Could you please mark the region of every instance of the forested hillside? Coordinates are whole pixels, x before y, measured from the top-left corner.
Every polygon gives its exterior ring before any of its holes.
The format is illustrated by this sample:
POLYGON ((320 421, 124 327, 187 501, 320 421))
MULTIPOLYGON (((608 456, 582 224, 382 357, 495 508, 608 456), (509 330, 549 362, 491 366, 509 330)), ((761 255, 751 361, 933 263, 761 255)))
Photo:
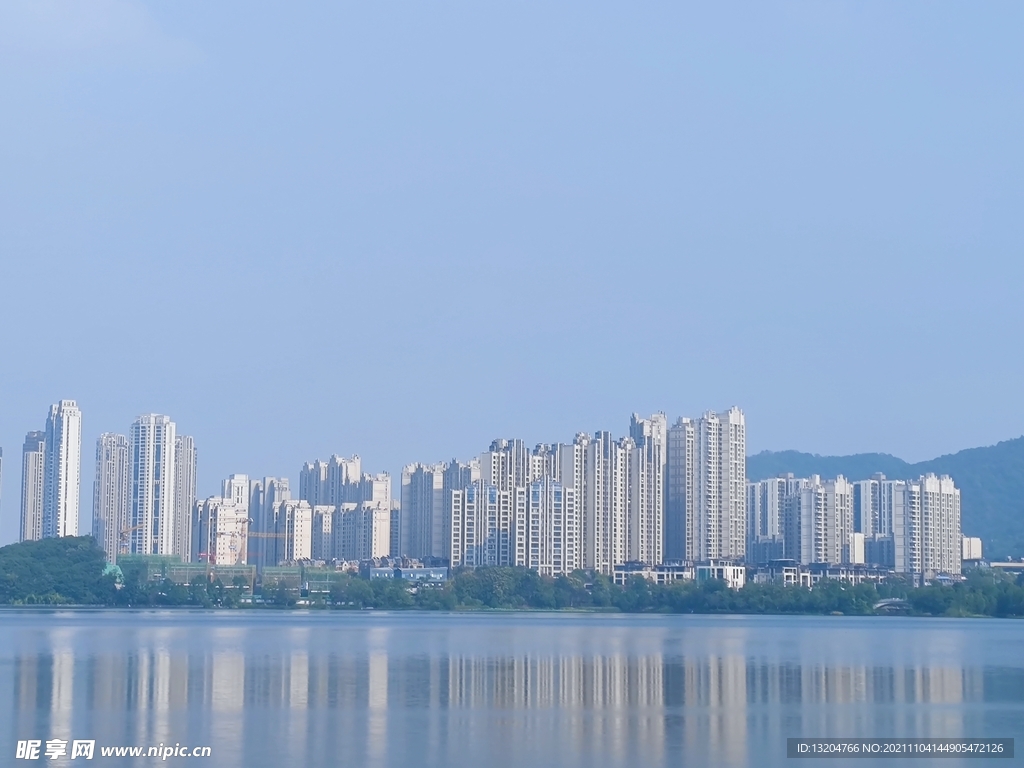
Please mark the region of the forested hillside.
POLYGON ((984 541, 987 557, 1024 556, 1024 436, 992 446, 965 450, 926 461, 912 464, 887 454, 859 454, 847 456, 821 456, 793 451, 763 452, 747 458, 747 479, 758 480, 789 472, 801 477, 814 474, 829 478, 841 474, 851 480, 867 479, 876 472, 884 472, 888 478, 916 478, 924 473, 949 474, 961 490, 962 526, 965 535, 980 536, 984 541))

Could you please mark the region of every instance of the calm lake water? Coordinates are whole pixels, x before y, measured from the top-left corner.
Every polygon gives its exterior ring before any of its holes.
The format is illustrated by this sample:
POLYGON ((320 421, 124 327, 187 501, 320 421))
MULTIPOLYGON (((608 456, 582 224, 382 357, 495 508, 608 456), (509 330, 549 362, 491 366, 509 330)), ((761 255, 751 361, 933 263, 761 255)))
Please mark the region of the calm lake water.
MULTIPOLYGON (((168 758, 167 764, 237 767, 418 766, 779 766, 846 765, 845 760, 787 760, 786 737, 1016 737, 1018 754, 1024 747, 1024 621, 907 618, 643 616, 571 614, 458 614, 360 613, 0 610, 0 765, 30 763, 13 760, 18 739, 95 739, 99 745, 210 744, 212 759, 168 758)), ((887 761, 906 766, 1012 765, 1022 761, 930 759, 887 761)), ((158 760, 99 757, 86 765, 156 765, 158 760)), ((862 766, 885 764, 884 760, 856 760, 862 766)), ((44 763, 80 765, 65 758, 44 763)))

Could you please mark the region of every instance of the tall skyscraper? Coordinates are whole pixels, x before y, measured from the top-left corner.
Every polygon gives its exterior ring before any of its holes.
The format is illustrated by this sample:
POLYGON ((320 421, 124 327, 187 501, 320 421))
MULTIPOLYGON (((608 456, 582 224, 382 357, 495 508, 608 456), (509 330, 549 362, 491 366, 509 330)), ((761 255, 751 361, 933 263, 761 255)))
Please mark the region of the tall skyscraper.
POLYGON ((462 490, 480 478, 479 462, 463 463, 453 460, 445 464, 411 464, 404 468, 402 476, 401 501, 398 511, 398 554, 416 558, 449 558, 451 539, 451 493, 456 490, 462 490))
POLYGON ((617 440, 609 432, 600 431, 585 440, 583 491, 583 553, 584 567, 611 576, 615 565, 626 562, 629 558, 627 533, 629 500, 629 454, 635 446, 631 439, 617 440))
POLYGON ((274 541, 275 565, 282 562, 294 562, 312 559, 312 508, 306 500, 289 500, 274 504, 273 511, 276 537, 274 541))
POLYGON ((81 413, 74 400, 63 400, 51 407, 46 423, 44 484, 42 533, 44 537, 76 536, 78 532, 79 512, 81 445, 81 413))
POLYGON ((682 561, 693 558, 693 538, 690 530, 696 520, 696 426, 694 421, 681 416, 668 431, 667 448, 665 520, 665 536, 664 553, 666 561, 682 561))
MULTIPOLYGON (((333 454, 327 463, 326 482, 326 496, 318 503, 325 504, 341 504, 347 502, 356 502, 366 500, 360 497, 353 489, 363 477, 361 459, 357 454, 348 459, 333 454)), ((390 481, 388 487, 388 497, 390 500, 390 481)))
POLYGON ((196 485, 197 455, 194 438, 178 434, 175 438, 175 515, 175 532, 172 553, 178 555, 186 562, 191 559, 192 545, 191 539, 193 530, 191 522, 196 504, 196 485))
POLYGON ((401 504, 399 510, 399 554, 417 558, 435 556, 435 552, 443 552, 444 510, 444 489, 445 465, 410 464, 403 469, 401 481, 401 504))
POLYGON ((741 410, 735 407, 721 414, 708 412, 697 420, 681 419, 668 432, 668 463, 667 536, 672 559, 702 560, 719 559, 741 560, 745 557, 747 517, 745 418, 741 410), (681 547, 684 558, 676 558, 681 547))
POLYGON ((349 459, 334 454, 326 461, 318 459, 304 464, 300 472, 299 485, 299 499, 308 501, 311 506, 326 505, 338 505, 343 503, 362 501, 358 487, 362 479, 361 460, 358 454, 349 459))
POLYGON ((629 460, 629 503, 627 547, 629 560, 654 565, 663 562, 665 489, 664 484, 667 456, 667 421, 664 413, 658 413, 644 420, 636 414, 631 415, 630 437, 634 444, 629 460))
POLYGON ((140 417, 132 424, 130 432, 131 470, 131 514, 130 552, 140 554, 174 554, 177 543, 175 489, 176 481, 175 448, 176 426, 167 415, 148 414, 140 417))
POLYGON ((43 533, 43 502, 45 483, 45 432, 34 431, 27 434, 23 447, 20 541, 41 540, 43 533))
POLYGON ((808 481, 789 474, 785 476, 747 483, 747 561, 752 564, 766 563, 771 560, 787 557, 799 560, 798 551, 786 553, 784 542, 784 527, 787 505, 807 485, 808 481))
POLYGON ((853 485, 854 527, 856 532, 870 536, 891 533, 891 519, 884 518, 881 494, 882 484, 886 479, 884 474, 878 473, 868 480, 857 481, 853 485))
POLYGON ((880 493, 881 503, 880 518, 891 522, 895 570, 900 573, 932 575, 937 573, 958 574, 962 569, 961 548, 956 543, 961 538, 960 492, 950 477, 928 474, 915 481, 880 481, 880 493))
POLYGON ((127 536, 130 502, 129 485, 130 471, 128 437, 119 434, 105 433, 97 439, 95 475, 93 490, 92 535, 105 552, 108 562, 115 563, 122 544, 122 535, 127 536))
POLYGON ((924 573, 960 574, 962 566, 962 545, 960 490, 956 488, 953 479, 946 475, 939 477, 931 473, 920 478, 922 517, 921 531, 924 573))
POLYGON ((390 510, 375 502, 368 501, 359 503, 348 502, 333 508, 331 526, 331 543, 330 558, 340 560, 362 560, 390 555, 391 534, 390 530, 391 520, 390 510))
POLYGON ((257 534, 248 536, 248 563, 256 565, 259 570, 268 565, 277 565, 277 526, 274 506, 291 499, 290 483, 288 478, 265 477, 261 480, 253 480, 250 484, 250 492, 249 515, 253 522, 249 524, 248 530, 250 534, 257 534))
POLYGON ((453 491, 449 497, 451 526, 450 558, 452 567, 505 566, 526 565, 526 526, 527 488, 522 486, 503 491, 481 478, 463 489, 453 491))
POLYGON ((329 495, 327 478, 328 468, 328 463, 318 459, 313 462, 308 462, 304 464, 300 472, 299 483, 299 498, 307 501, 313 506, 328 504, 329 495))
POLYGON ((190 541, 192 548, 190 559, 194 562, 207 562, 213 564, 228 565, 247 564, 247 548, 248 529, 247 518, 248 500, 240 501, 236 498, 221 497, 211 497, 195 505, 195 525, 190 541))
POLYGON ((582 567, 581 537, 579 529, 581 522, 575 490, 546 476, 530 484, 526 514, 525 545, 525 565, 541 574, 550 576, 567 575, 582 567))
POLYGON ((788 498, 784 514, 783 530, 785 556, 804 564, 819 563, 839 564, 851 562, 850 549, 853 526, 853 484, 841 476, 824 482, 819 476, 812 476, 799 490, 788 498))

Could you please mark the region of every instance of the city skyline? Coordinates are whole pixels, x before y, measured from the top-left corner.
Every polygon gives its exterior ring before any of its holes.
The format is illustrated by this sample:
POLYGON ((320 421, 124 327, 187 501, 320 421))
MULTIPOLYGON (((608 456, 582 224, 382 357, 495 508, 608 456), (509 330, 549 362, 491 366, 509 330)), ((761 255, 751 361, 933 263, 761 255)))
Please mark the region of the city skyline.
MULTIPOLYGON (((680 549, 676 542, 680 536, 676 526, 692 541, 696 541, 691 523, 686 522, 685 513, 673 514, 673 506, 683 504, 679 509, 685 509, 685 504, 678 499, 679 493, 673 489, 673 478, 681 475, 679 466, 673 473, 668 461, 669 445, 673 440, 690 439, 690 449, 676 450, 674 456, 689 455, 693 450, 693 445, 707 445, 709 441, 708 420, 712 420, 712 430, 719 429, 717 440, 721 440, 721 428, 718 423, 722 416, 727 423, 732 413, 739 413, 738 420, 739 438, 732 450, 734 457, 737 450, 745 459, 745 426, 742 412, 734 409, 717 415, 710 411, 698 419, 681 418, 670 428, 664 413, 658 413, 650 418, 663 420, 654 426, 663 445, 660 468, 656 474, 656 482, 660 488, 655 496, 666 506, 659 522, 666 527, 651 536, 651 543, 646 550, 636 549, 640 544, 623 543, 624 552, 628 549, 634 555, 625 559, 659 562, 667 560, 703 560, 721 557, 742 558, 743 551, 702 548, 697 550, 680 549), (701 440, 694 440, 695 429, 706 433, 701 440), (650 546, 663 547, 665 551, 652 550, 650 546)), ((169 417, 149 414, 139 417, 132 425, 132 431, 144 423, 158 419, 171 434, 169 438, 173 447, 170 458, 165 455, 165 472, 170 472, 173 480, 165 495, 164 502, 173 505, 173 517, 177 520, 191 519, 197 501, 217 497, 216 489, 211 493, 198 493, 197 477, 200 473, 195 438, 187 435, 173 436, 175 425, 169 417), (182 455, 189 458, 182 472, 176 471, 175 466, 181 466, 182 455)), ((79 534, 91 534, 102 544, 105 537, 109 543, 103 548, 109 550, 114 532, 104 529, 103 523, 92 515, 93 510, 113 504, 111 490, 103 486, 103 477, 108 482, 131 484, 131 478, 120 478, 117 474, 103 473, 103 462, 124 461, 130 475, 134 467, 127 457, 128 436, 103 432, 96 440, 94 479, 91 485, 86 483, 91 503, 84 506, 91 516, 82 518, 78 525, 79 534), (124 441, 125 459, 115 459, 110 456, 111 446, 104 445, 104 441, 118 438, 124 441)), ((282 474, 268 479, 285 478, 285 486, 295 488, 293 496, 297 499, 314 499, 316 504, 336 504, 339 484, 360 476, 361 458, 356 454, 349 460, 341 460, 343 465, 332 469, 330 465, 341 457, 333 453, 330 461, 305 462, 299 471, 297 484, 282 474), (319 478, 317 487, 307 490, 307 483, 313 482, 312 473, 314 467, 319 478), (330 489, 329 482, 333 484, 334 490, 330 489)), ((150 539, 146 540, 151 551, 158 549, 186 557, 194 551, 190 541, 191 523, 187 525, 176 525, 159 535, 167 538, 160 547, 155 547, 150 539)), ((14 541, 27 539, 24 533, 26 501, 26 479, 30 454, 28 448, 30 441, 36 440, 37 446, 45 443, 45 431, 28 433, 23 449, 21 482, 22 498, 17 512, 18 528, 14 541)), ((434 464, 415 462, 404 465, 399 472, 385 471, 391 482, 398 482, 389 491, 397 501, 399 488, 403 486, 405 472, 413 467, 436 471, 439 478, 449 464, 442 462, 434 464)), ((146 515, 131 505, 133 501, 129 498, 123 503, 127 504, 126 520, 132 521, 132 525, 119 525, 120 531, 132 526, 130 551, 147 546, 141 542, 142 517, 146 515)), ((632 435, 642 435, 644 430, 651 431, 650 421, 639 419, 635 413, 631 419, 628 435, 622 439, 632 440, 632 435)), ((72 400, 62 400, 51 408, 50 421, 61 407, 71 403, 77 422, 77 429, 81 430, 82 416, 72 400)), ((742 531, 738 535, 738 542, 754 541, 746 533, 745 526, 756 522, 744 514, 733 518, 741 520, 742 531)), ((524 455, 522 461, 543 461, 537 457, 528 458, 530 451, 525 440, 515 439, 524 455)), ((610 432, 598 431, 592 434, 596 440, 615 440, 610 432)), ((397 528, 392 533, 393 538, 412 536, 408 530, 400 532, 397 528)), ((744 505, 749 506, 746 496, 748 489, 741 487, 739 495, 743 497, 744 505)), ((539 448, 548 445, 557 446, 562 443, 537 442, 539 448)), ((44 476, 40 471, 39 482, 45 488, 44 476)), ((40 499, 40 529, 42 529, 42 503, 40 499)), ((705 517, 712 519, 721 516, 719 512, 705 517)), ((36 462, 43 468, 42 454, 36 462)), ((495 475, 495 484, 501 486, 501 480, 495 475)), ((216 484, 223 486, 226 481, 221 478, 216 484)), ((623 455, 623 472, 628 457, 623 455)), ((691 481, 689 483, 695 487, 703 483, 691 481)), ((248 478, 248 474, 228 475, 248 478)), ((563 461, 552 456, 549 461, 563 461)), ((582 435, 588 433, 577 433, 577 442, 582 435)), ((701 499, 700 504, 707 505, 707 501, 701 499)), ((80 497, 87 489, 81 488, 80 497)), ((152 526, 152 519, 145 517, 152 526)), ((436 529, 432 537, 438 537, 436 529)), ((81 466, 78 473, 86 470, 81 466)), ((403 525, 409 527, 408 519, 403 525)), ((258 475, 252 475, 255 482, 258 475)), ((121 542, 122 550, 126 542, 121 542)), ((471 463, 477 462, 475 456, 471 463)), ((701 449, 702 454, 708 449, 701 449)))
MULTIPOLYGON (((879 473, 866 480, 785 476, 749 482, 746 469, 746 416, 737 405, 725 411, 678 418, 670 428, 666 413, 630 417, 628 435, 578 432, 572 442, 527 444, 519 438, 493 440, 487 450, 464 462, 412 463, 403 467, 396 497, 390 472, 367 473, 359 454, 303 462, 295 496, 289 479, 232 474, 222 481, 220 494, 196 498, 197 448, 193 437, 180 435, 170 416, 144 413, 131 424, 128 436, 104 432, 97 440, 91 531, 113 563, 120 554, 174 556, 186 562, 265 566, 298 561, 363 561, 384 557, 408 557, 460 566, 525 566, 548 576, 568 575, 580 569, 612 576, 641 564, 649 578, 681 578, 683 570, 651 570, 690 562, 742 585, 743 575, 733 567, 788 559, 799 564, 886 567, 901 573, 960 573, 962 552, 970 548, 962 536, 960 491, 946 474, 891 480, 879 473)), ((81 412, 72 400, 51 405, 45 432, 28 432, 23 449, 21 540, 79 534, 77 511, 67 497, 80 471, 81 412)))

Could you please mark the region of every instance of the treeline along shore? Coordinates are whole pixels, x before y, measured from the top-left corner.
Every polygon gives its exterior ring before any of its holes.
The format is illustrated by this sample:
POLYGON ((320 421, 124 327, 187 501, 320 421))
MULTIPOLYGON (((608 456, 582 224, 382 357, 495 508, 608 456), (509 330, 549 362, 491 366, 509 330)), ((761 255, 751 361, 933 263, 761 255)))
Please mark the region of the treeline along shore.
POLYGON ((136 570, 121 571, 108 567, 103 550, 88 536, 28 541, 0 548, 0 605, 233 608, 317 608, 327 610, 379 609, 394 610, 586 610, 637 613, 868 615, 894 610, 920 616, 1024 617, 1024 578, 982 570, 972 572, 964 582, 915 588, 899 580, 855 585, 824 579, 812 588, 751 583, 736 591, 715 580, 699 583, 684 580, 660 586, 637 576, 621 587, 605 576, 579 572, 567 577, 548 578, 528 569, 499 567, 457 570, 449 581, 439 585, 416 585, 400 579, 365 579, 356 574, 337 572, 323 590, 306 594, 283 583, 256 584, 255 594, 244 578, 229 583, 199 575, 186 585, 136 570))

